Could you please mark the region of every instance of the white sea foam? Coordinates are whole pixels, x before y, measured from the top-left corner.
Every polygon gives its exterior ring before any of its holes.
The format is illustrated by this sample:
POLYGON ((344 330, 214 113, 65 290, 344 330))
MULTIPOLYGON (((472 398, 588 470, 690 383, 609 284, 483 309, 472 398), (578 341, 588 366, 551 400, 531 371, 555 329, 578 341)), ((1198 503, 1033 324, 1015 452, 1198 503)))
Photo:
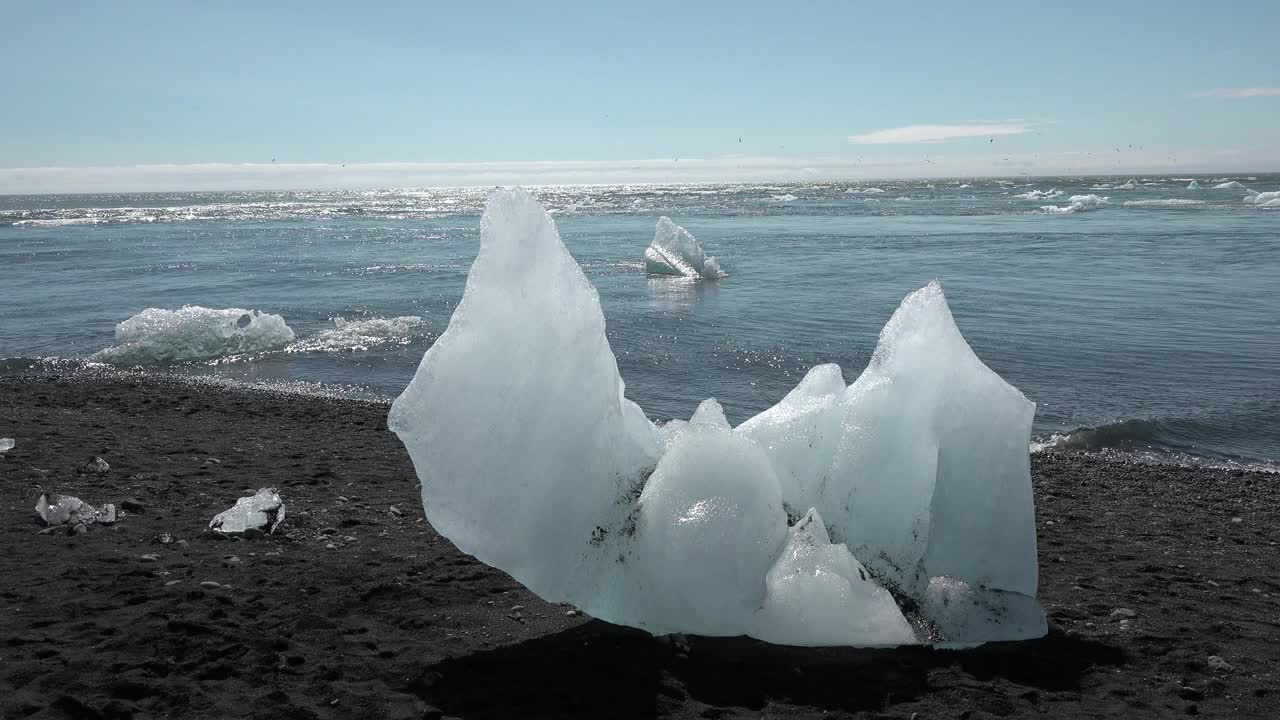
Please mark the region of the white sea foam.
POLYGON ((1062 197, 1065 193, 1055 188, 1048 190, 1031 190, 1025 193, 1012 196, 1017 199, 1035 200, 1054 199, 1062 197))
POLYGON ((229 356, 257 353, 281 349, 296 339, 295 333, 281 316, 238 308, 214 309, 189 305, 177 310, 149 308, 118 324, 115 330, 115 344, 93 355, 93 360, 118 364, 137 365, 170 364, 213 360, 229 356))
POLYGON ((348 320, 341 317, 334 318, 335 327, 321 332, 315 336, 298 339, 286 348, 289 352, 322 352, 363 351, 373 347, 396 345, 407 345, 422 336, 424 327, 422 318, 418 316, 401 316, 389 318, 372 318, 348 320))
POLYGON ((1187 199, 1150 199, 1148 200, 1140 200, 1126 201, 1122 204, 1126 207, 1187 207, 1204 205, 1206 201, 1187 199))

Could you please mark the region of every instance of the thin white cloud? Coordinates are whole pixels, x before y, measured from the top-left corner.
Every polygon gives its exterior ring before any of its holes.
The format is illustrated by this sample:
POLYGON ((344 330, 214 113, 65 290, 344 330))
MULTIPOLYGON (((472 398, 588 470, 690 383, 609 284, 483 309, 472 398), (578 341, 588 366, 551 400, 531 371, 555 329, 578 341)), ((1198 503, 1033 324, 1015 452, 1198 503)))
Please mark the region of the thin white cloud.
POLYGON ((1243 99, 1259 97, 1271 97, 1280 96, 1280 87, 1251 87, 1247 88, 1218 88, 1201 92, 1195 93, 1193 97, 1208 97, 1226 99, 1243 99))
POLYGON ((1031 124, 1021 121, 1005 121, 1005 122, 974 124, 918 124, 880 130, 868 133, 849 136, 849 141, 856 144, 901 144, 938 142, 957 139, 1011 135, 1027 133, 1034 129, 1031 124))

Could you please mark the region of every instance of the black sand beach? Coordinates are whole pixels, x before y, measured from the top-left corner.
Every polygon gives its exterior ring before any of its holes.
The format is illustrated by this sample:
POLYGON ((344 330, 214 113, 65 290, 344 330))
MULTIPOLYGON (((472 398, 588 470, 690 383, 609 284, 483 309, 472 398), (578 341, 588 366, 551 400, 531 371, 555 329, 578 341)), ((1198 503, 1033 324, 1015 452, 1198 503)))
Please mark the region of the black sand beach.
POLYGON ((660 638, 606 624, 539 600, 502 573, 462 555, 424 521, 413 468, 378 404, 220 388, 160 379, 76 378, 13 374, 0 377, 0 434, 18 441, 0 460, 0 710, 4 718, 436 718, 817 718, 1155 717, 1191 715, 1264 718, 1280 716, 1280 475, 1135 464, 1081 454, 1045 453, 1033 457, 1043 603, 1055 628, 1048 638, 960 651, 785 648, 742 639, 660 638), (210 518, 248 490, 276 486, 288 507, 282 534, 246 541, 219 539, 205 531, 210 518), (31 511, 42 489, 75 495, 90 503, 138 501, 114 526, 92 526, 87 533, 42 532, 31 511), (96 455, 112 466, 105 475, 79 474, 75 468, 96 455))

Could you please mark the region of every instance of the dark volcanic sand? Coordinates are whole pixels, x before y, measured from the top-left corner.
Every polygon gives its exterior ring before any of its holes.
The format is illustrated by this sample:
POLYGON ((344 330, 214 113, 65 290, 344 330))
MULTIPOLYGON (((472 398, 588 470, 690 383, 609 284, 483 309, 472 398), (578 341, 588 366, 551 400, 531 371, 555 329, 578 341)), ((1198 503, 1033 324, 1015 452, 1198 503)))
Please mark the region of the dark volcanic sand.
POLYGON ((1083 455, 1051 454, 1034 457, 1043 604, 1060 629, 1045 639, 961 651, 786 648, 740 639, 660 639, 579 616, 537 599, 508 577, 461 554, 424 523, 411 466, 380 405, 214 388, 168 381, 0 376, 0 436, 16 437, 18 446, 0 458, 0 710, 4 717, 413 718, 807 717, 972 718, 997 716, 1124 717, 1169 716, 1276 717, 1280 712, 1280 559, 1277 555, 1277 475, 1124 464, 1083 455), (137 498, 146 509, 81 535, 41 534, 31 512, 41 487, 74 494, 93 504, 137 498), (203 531, 211 517, 243 493, 275 485, 286 500, 288 534, 249 541, 218 540, 203 531), (106 476, 78 475, 75 467, 96 454, 111 463, 106 476), (1210 669, 1210 655, 1222 656, 1234 669, 1210 669), (162 532, 188 543, 159 544, 162 532), (204 580, 231 587, 203 589, 204 580))

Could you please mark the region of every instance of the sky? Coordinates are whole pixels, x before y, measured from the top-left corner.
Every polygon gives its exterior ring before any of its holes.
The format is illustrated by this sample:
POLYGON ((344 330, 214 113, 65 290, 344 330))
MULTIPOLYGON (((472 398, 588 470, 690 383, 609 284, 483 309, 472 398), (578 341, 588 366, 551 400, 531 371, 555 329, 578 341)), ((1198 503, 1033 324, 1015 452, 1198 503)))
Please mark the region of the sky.
POLYGON ((1205 2, 873 2, 481 2, 253 2, 0 0, 5 36, 0 46, 0 193, 883 178, 936 176, 1236 172, 1280 171, 1279 3, 1249 0, 1221 7, 1205 2))

